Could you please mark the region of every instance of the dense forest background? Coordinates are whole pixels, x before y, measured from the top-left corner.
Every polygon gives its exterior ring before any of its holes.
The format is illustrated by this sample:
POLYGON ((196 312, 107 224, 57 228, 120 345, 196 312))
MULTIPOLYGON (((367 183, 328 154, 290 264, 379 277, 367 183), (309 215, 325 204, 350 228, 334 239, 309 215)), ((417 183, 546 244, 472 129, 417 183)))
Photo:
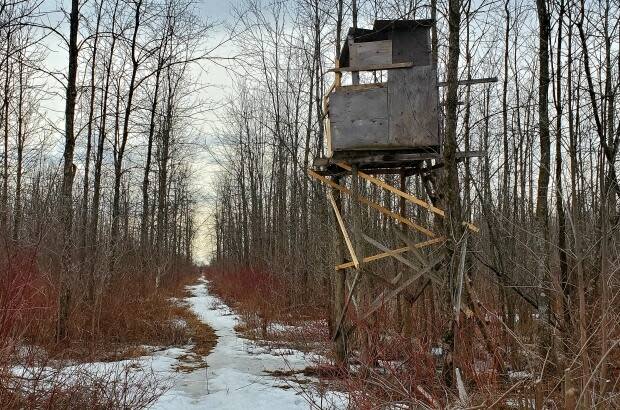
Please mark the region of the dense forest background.
MULTIPOLYGON (((200 193, 197 187, 196 156, 208 148, 218 169, 212 191, 214 251, 209 275, 217 291, 229 290, 237 303, 251 295, 253 304, 242 308, 258 317, 265 332, 269 321, 297 315, 323 321, 334 377, 345 380, 352 406, 362 408, 395 403, 450 402, 466 390, 487 399, 518 386, 539 405, 543 397, 569 407, 618 406, 620 322, 618 149, 620 144, 620 4, 616 1, 391 1, 295 0, 234 2, 227 24, 215 25, 203 18, 192 0, 71 0, 52 7, 48 1, 15 0, 0 3, 0 292, 0 398, 20 399, 27 389, 14 393, 13 360, 35 361, 39 353, 18 354, 23 346, 43 346, 51 355, 88 358, 120 343, 149 344, 179 343, 170 301, 197 272, 194 261, 200 193), (389 257, 364 268, 357 288, 354 270, 333 270, 346 257, 324 187, 307 175, 315 157, 325 155, 324 98, 334 79, 334 61, 349 26, 370 27, 375 19, 432 19, 431 50, 439 71, 443 141, 442 159, 426 162, 424 171, 409 177, 386 175, 383 180, 447 211, 444 219, 361 180, 341 180, 375 202, 443 235, 442 245, 426 248, 416 256, 429 261, 441 252, 444 261, 433 268, 434 282, 423 278, 367 316, 363 312, 395 278, 410 273, 406 266, 389 257), (227 97, 214 114, 206 101, 210 65, 225 68, 227 97), (212 117, 210 147, 201 146, 200 122, 212 117), (459 80, 497 76, 498 83, 459 85, 459 80), (475 235, 462 228, 463 219, 481 228, 475 235), (458 159, 458 151, 481 151, 483 155, 458 159), (55 58, 63 59, 56 70, 48 63, 55 58)), ((362 206, 359 224, 364 232, 393 249, 403 245, 391 219, 362 206)), ((362 82, 382 81, 385 71, 362 76, 362 82)), ((345 214, 357 207, 345 194, 341 199, 345 214)), ((377 252, 366 244, 358 249, 365 256, 377 252)), ((418 233, 408 232, 407 240, 422 241, 418 233)))
POLYGON ((0 3, 0 136, 0 270, 3 276, 0 291, 0 323, 3 360, 11 357, 11 350, 26 340, 71 355, 71 344, 83 355, 97 350, 100 345, 140 339, 142 330, 153 338, 163 329, 139 316, 167 311, 166 300, 154 297, 195 270, 194 255, 198 193, 194 176, 198 149, 204 137, 199 130, 205 99, 200 64, 209 58, 207 43, 212 25, 199 15, 195 2, 182 0, 144 1, 72 1, 58 4, 42 1, 16 1, 0 3))
MULTIPOLYGON (((353 356, 380 358, 389 341, 444 347, 443 372, 455 365, 482 390, 488 387, 484 362, 505 377, 508 369, 526 370, 545 383, 545 397, 578 389, 580 406, 613 406, 608 392, 617 390, 619 261, 617 153, 620 140, 619 94, 620 78, 620 50, 619 3, 611 1, 404 1, 247 1, 237 7, 239 35, 233 40, 241 56, 235 68, 234 87, 221 128, 221 160, 224 170, 217 183, 215 260, 224 270, 250 266, 270 273, 286 283, 284 292, 271 300, 286 307, 323 307, 333 333, 338 317, 337 296, 353 286, 354 270, 341 278, 333 269, 342 254, 336 251, 342 240, 322 186, 306 174, 315 157, 324 154, 323 97, 334 80, 334 59, 349 26, 370 27, 375 19, 435 19, 431 41, 440 79, 449 85, 440 89, 444 136, 443 167, 401 180, 397 174, 383 180, 449 211, 449 224, 435 221, 432 214, 359 179, 359 191, 374 202, 447 234, 447 259, 440 272, 441 284, 415 284, 424 291, 414 299, 404 296, 386 304, 386 315, 361 321, 363 308, 349 307, 349 318, 357 330, 348 342, 353 356), (465 319, 455 327, 452 284, 466 242, 465 319), (464 242, 458 219, 473 221, 482 231, 464 242), (499 82, 458 86, 455 81, 495 76, 499 82), (453 151, 484 151, 483 156, 457 161, 453 151)), ((366 283, 352 294, 360 307, 382 291, 386 281, 407 267, 392 259, 372 264, 366 283)), ((403 245, 388 217, 362 206, 362 230, 393 249, 403 245)), ((381 81, 385 73, 378 72, 361 82, 381 81)), ((342 199, 345 212, 355 206, 345 194, 342 199)), ((368 381, 368 400, 378 393, 368 381)), ((363 256, 378 252, 366 245, 363 256)), ((415 393, 394 389, 409 397, 415 393)), ((454 382, 450 376, 443 379, 448 385, 454 382)))

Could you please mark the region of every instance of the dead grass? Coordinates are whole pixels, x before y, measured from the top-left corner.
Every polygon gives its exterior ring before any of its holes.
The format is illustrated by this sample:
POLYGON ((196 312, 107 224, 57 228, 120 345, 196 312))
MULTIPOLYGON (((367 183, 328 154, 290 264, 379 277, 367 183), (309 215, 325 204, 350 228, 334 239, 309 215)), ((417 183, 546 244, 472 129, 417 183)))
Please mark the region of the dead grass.
POLYGON ((148 354, 153 350, 145 346, 160 348, 193 344, 192 352, 196 357, 191 360, 198 363, 198 357, 208 354, 216 342, 216 338, 212 329, 197 318, 188 307, 179 302, 187 293, 186 286, 196 283, 200 273, 193 265, 179 263, 179 272, 169 272, 158 288, 148 275, 120 274, 100 291, 94 300, 89 300, 84 293, 76 295, 69 318, 68 337, 59 343, 55 341, 55 331, 57 308, 57 291, 48 276, 39 270, 35 252, 5 261, 0 267, 9 281, 10 286, 0 287, 0 335, 3 341, 0 348, 6 345, 6 341, 23 345, 34 346, 45 352, 50 360, 70 360, 75 362, 114 361, 137 358, 148 354))
POLYGON ((310 293, 301 298, 292 288, 293 284, 288 282, 286 276, 274 274, 259 268, 245 268, 223 269, 212 267, 205 270, 205 275, 211 283, 210 290, 232 308, 243 320, 235 326, 235 330, 246 338, 269 348, 285 348, 307 352, 327 349, 329 338, 327 324, 323 319, 326 314, 323 303, 318 303, 318 295, 310 293), (277 324, 277 330, 272 326, 277 324))
POLYGON ((178 318, 184 321, 186 325, 186 333, 188 337, 188 341, 192 343, 192 348, 187 353, 176 358, 181 362, 175 366, 175 371, 190 372, 207 367, 207 363, 204 357, 208 356, 217 343, 217 336, 212 328, 200 320, 195 313, 191 311, 187 305, 183 304, 175 307, 174 311, 178 318))

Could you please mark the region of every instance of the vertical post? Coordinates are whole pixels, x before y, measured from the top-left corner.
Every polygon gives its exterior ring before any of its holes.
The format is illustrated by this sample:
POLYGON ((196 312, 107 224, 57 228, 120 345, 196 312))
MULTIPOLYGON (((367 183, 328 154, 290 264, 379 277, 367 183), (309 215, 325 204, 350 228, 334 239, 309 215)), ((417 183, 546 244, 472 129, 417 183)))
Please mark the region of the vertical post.
MULTIPOLYGON (((357 268, 361 271, 363 268, 363 258, 362 241, 361 237, 362 233, 361 210, 361 203, 356 199, 360 197, 360 182, 358 174, 358 165, 352 164, 351 176, 352 180, 351 185, 352 196, 351 217, 353 229, 353 240, 355 252, 359 257, 360 262, 357 268)), ((370 364, 372 356, 370 350, 371 346, 369 341, 370 337, 364 330, 360 329, 361 347, 361 354, 360 355, 362 363, 370 364)), ((368 300, 365 299, 370 293, 370 286, 369 279, 366 275, 362 275, 360 284, 361 294, 362 301, 359 303, 363 306, 368 306, 368 300)))
MULTIPOLYGON (((351 72, 352 80, 352 84, 355 85, 359 84, 359 72, 357 71, 353 71, 351 72)), ((351 52, 353 48, 354 42, 354 37, 352 36, 348 36, 347 41, 348 41, 349 49, 349 54, 351 57, 351 52)), ((349 61, 349 65, 351 65, 350 62, 352 61, 349 61)))
MULTIPOLYGON (((337 7, 336 33, 335 56, 335 67, 338 68, 340 67, 339 58, 340 60, 340 53, 341 31, 343 16, 343 0, 338 0, 337 7)), ((335 74, 335 84, 336 88, 340 87, 341 83, 342 73, 337 71, 335 74)))
POLYGON ((572 379, 571 370, 572 369, 568 368, 564 370, 564 410, 576 410, 576 390, 573 386, 572 379))
MULTIPOLYGON (((345 306, 346 274, 346 269, 341 269, 335 271, 334 298, 334 311, 333 319, 335 324, 343 316, 342 323, 337 332, 335 340, 335 351, 337 363, 342 366, 347 367, 346 329, 344 313, 345 306)), ((333 234, 333 239, 337 260, 340 262, 344 260, 344 251, 338 230, 334 223, 333 234)), ((332 188, 331 192, 338 211, 341 212, 342 206, 341 194, 338 189, 332 188)), ((340 176, 334 176, 332 179, 335 184, 340 184, 340 176)))
MULTIPOLYGON (((336 339, 335 350, 337 363, 345 367, 347 366, 346 340, 345 319, 343 315, 344 311, 344 298, 346 274, 346 270, 337 270, 335 274, 334 292, 333 317, 332 321, 335 325, 342 315, 343 321, 336 335, 336 339)), ((337 7, 335 57, 335 66, 339 68, 341 31, 343 12, 343 0, 338 0, 337 7)), ((342 262, 344 253, 337 228, 334 223, 333 237, 337 260, 342 262)), ((342 207, 340 191, 332 188, 332 193, 336 207, 340 211, 342 207)), ((335 88, 341 87, 341 72, 336 72, 335 77, 335 88)), ((337 176, 334 176, 332 180, 338 185, 341 179, 337 176)), ((328 134, 328 148, 331 139, 328 134)))
MULTIPOLYGON (((408 301, 403 299, 402 294, 399 294, 397 300, 402 310, 402 321, 401 332, 404 337, 410 338, 412 333, 412 323, 413 305, 408 301)), ((407 176, 405 170, 403 169, 400 174, 400 185, 399 187, 402 192, 407 192, 407 176)), ((401 196, 399 202, 399 214, 404 217, 406 217, 406 202, 405 198, 401 196)), ((404 228, 406 226, 402 224, 404 228)))
MULTIPOLYGON (((443 198, 446 211, 444 226, 444 230, 446 238, 446 260, 451 262, 456 254, 463 229, 461 225, 462 218, 459 180, 456 156, 458 146, 457 135, 458 75, 460 50, 461 0, 449 0, 449 38, 447 72, 446 108, 445 129, 443 147, 443 161, 445 165, 442 186, 444 196, 443 198)), ((446 352, 444 356, 443 374, 446 385, 453 388, 455 379, 454 347, 459 328, 457 321, 452 318, 444 334, 446 352)), ((447 306, 455 306, 455 285, 458 274, 458 265, 449 262, 445 267, 449 278, 449 287, 444 290, 444 299, 447 306)))
POLYGON ((542 382, 541 380, 537 380, 534 386, 535 400, 535 410, 541 410, 543 409, 544 397, 542 386, 542 382))
MULTIPOLYGON (((354 31, 358 28, 357 22, 358 11, 357 2, 356 0, 352 0, 352 22, 354 30, 354 31)), ((356 72, 352 72, 352 84, 356 85, 359 84, 359 72, 355 71, 356 72)), ((349 43, 349 55, 351 55, 351 47, 354 42, 353 36, 352 38, 351 35, 348 39, 349 43)))
POLYGON ((352 196, 351 208, 352 218, 352 235, 355 254, 358 255, 360 270, 363 263, 363 255, 361 237, 362 228, 361 215, 361 208, 360 203, 357 199, 360 195, 358 171, 358 166, 353 164, 351 174, 352 182, 351 186, 352 196))

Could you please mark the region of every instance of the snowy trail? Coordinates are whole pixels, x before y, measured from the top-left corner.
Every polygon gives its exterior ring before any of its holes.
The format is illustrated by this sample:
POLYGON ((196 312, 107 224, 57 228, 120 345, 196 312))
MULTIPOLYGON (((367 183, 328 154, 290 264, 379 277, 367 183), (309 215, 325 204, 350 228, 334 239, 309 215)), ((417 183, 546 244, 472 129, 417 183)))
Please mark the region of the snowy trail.
MULTIPOLYGON (((157 402, 152 408, 160 410, 181 409, 220 409, 225 410, 248 409, 267 409, 271 410, 290 409, 307 409, 311 407, 304 397, 291 388, 285 389, 277 386, 287 387, 285 382, 267 374, 263 371, 302 369, 310 364, 309 358, 299 351, 279 351, 280 355, 276 355, 237 335, 234 328, 239 319, 232 311, 217 298, 209 294, 206 280, 201 279, 199 283, 188 288, 193 296, 185 298, 199 318, 213 328, 218 337, 217 345, 206 359, 209 368, 187 373, 171 373, 172 387, 157 402)), ((175 349, 168 349, 158 358, 154 358, 153 368, 161 372, 174 365, 174 355, 180 353, 175 349)))

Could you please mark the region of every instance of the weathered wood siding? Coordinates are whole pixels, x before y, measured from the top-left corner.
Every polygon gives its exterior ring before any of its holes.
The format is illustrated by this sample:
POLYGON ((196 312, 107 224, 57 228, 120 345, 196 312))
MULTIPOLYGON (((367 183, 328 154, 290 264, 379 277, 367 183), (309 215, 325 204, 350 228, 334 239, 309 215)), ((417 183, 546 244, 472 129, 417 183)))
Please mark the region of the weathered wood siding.
POLYGON ((392 35, 392 62, 397 63, 413 61, 415 66, 431 65, 431 46, 428 28, 419 27, 404 31, 394 32, 392 35))
POLYGON ((335 151, 340 150, 362 149, 374 147, 386 144, 389 131, 388 120, 388 91, 386 86, 365 89, 357 89, 347 90, 347 86, 336 90, 330 96, 329 106, 331 133, 331 149, 335 151))
POLYGON ((377 65, 386 65, 392 63, 392 40, 384 40, 382 41, 378 41, 354 43, 350 43, 350 67, 365 67, 377 65))
POLYGON ((438 118, 438 93, 436 85, 436 71, 433 66, 426 66, 389 70, 387 83, 381 84, 352 86, 339 88, 330 95, 329 116, 331 132, 331 150, 336 151, 350 150, 399 149, 425 148, 439 145, 438 118))
POLYGON ((431 65, 406 69, 390 70, 388 81, 389 145, 400 147, 427 147, 439 144, 438 121, 437 107, 438 103, 438 95, 435 70, 431 65))

